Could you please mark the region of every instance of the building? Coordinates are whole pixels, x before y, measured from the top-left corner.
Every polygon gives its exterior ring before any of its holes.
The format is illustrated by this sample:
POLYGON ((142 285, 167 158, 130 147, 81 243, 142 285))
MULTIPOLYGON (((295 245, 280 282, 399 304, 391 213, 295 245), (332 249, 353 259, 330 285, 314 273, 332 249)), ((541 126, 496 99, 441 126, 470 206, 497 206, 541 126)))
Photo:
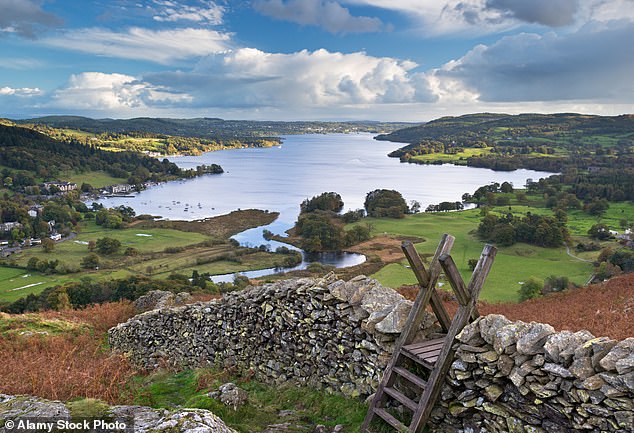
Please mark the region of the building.
POLYGON ((131 191, 133 187, 132 185, 128 184, 115 184, 117 185, 112 185, 109 187, 110 193, 115 194, 127 193, 131 191))
POLYGON ((78 189, 77 188, 77 184, 76 183, 66 182, 54 181, 56 182, 46 182, 43 184, 43 188, 48 191, 51 192, 51 188, 57 188, 62 192, 67 192, 78 189))
POLYGON ((4 223, 0 223, 0 232, 6 232, 10 231, 15 228, 21 228, 22 224, 18 222, 6 222, 4 223))

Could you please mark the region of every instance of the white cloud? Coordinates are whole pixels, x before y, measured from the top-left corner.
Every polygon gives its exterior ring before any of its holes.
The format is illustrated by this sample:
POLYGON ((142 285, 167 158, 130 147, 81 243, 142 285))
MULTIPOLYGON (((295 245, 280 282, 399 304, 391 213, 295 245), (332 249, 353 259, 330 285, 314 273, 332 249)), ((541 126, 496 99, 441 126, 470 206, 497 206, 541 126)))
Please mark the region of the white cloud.
POLYGON ((460 0, 342 0, 342 3, 354 5, 370 6, 398 12, 411 18, 419 31, 427 35, 462 33, 468 32, 469 35, 503 31, 517 27, 523 24, 538 24, 549 27, 574 26, 578 27, 592 21, 601 21, 605 22, 616 19, 634 20, 634 0, 460 0))
POLYGON ((543 35, 524 33, 506 37, 489 46, 477 46, 460 59, 448 63, 433 73, 435 79, 447 86, 451 82, 460 89, 452 93, 470 94, 481 101, 504 101, 508 102, 531 101, 561 101, 570 100, 603 102, 608 101, 627 103, 634 100, 631 74, 634 69, 634 52, 630 48, 630 41, 634 40, 634 24, 626 22, 613 22, 608 25, 591 23, 573 33, 558 35, 552 32, 543 35))
POLYGON ((54 27, 61 24, 61 20, 54 15, 43 11, 40 5, 41 2, 30 0, 0 0, 0 33, 16 33, 22 36, 33 38, 36 36, 36 31, 41 28, 54 27))
POLYGON ((43 66, 43 62, 36 59, 26 58, 8 57, 0 58, 0 68, 4 69, 21 70, 26 70, 30 69, 39 68, 43 66))
POLYGON ((329 0, 254 0, 253 7, 260 13, 267 16, 304 25, 312 25, 319 26, 332 33, 356 33, 380 31, 383 27, 382 21, 376 17, 353 16, 348 9, 341 6, 337 1, 329 0))
POLYGON ((205 0, 200 0, 197 5, 184 4, 178 1, 162 0, 153 0, 153 4, 152 8, 155 12, 153 17, 154 21, 165 22, 190 21, 204 24, 215 25, 219 25, 223 23, 223 16, 225 12, 225 8, 213 1, 205 0))
POLYGON ((306 50, 289 54, 273 54, 250 48, 244 48, 232 52, 209 56, 201 61, 193 71, 151 74, 144 78, 149 82, 195 95, 194 103, 199 105, 221 107, 276 107, 282 109, 291 109, 295 107, 335 107, 368 104, 405 103, 433 100, 426 77, 411 71, 417 66, 413 62, 384 58, 373 57, 361 52, 349 54, 333 53, 322 49, 312 52, 306 50))
POLYGON ((190 95, 173 93, 158 86, 154 86, 126 74, 109 74, 98 72, 86 72, 72 75, 66 86, 54 92, 52 100, 46 105, 50 107, 78 110, 92 110, 105 111, 137 109, 142 109, 152 106, 177 104, 191 99, 190 95))
POLYGON ((38 88, 13 88, 6 86, 0 88, 0 95, 5 96, 11 96, 30 97, 39 95, 43 92, 38 88))
POLYGON ((205 29, 187 28, 168 30, 152 30, 143 28, 133 27, 124 32, 116 32, 108 29, 98 28, 87 28, 72 30, 60 35, 46 38, 41 41, 46 45, 85 52, 96 55, 123 58, 145 60, 163 64, 167 64, 173 61, 198 57, 227 50, 230 46, 231 34, 205 29))

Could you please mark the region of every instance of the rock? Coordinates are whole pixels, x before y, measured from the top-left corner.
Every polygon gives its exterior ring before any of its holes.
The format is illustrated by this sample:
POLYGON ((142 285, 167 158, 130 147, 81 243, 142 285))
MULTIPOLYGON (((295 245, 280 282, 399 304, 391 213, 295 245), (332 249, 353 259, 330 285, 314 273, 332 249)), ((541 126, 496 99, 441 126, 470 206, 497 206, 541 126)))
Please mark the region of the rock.
POLYGON ((524 335, 518 339, 516 346, 517 350, 520 354, 533 355, 539 353, 544 353, 544 344, 547 338, 555 332, 554 328, 548 324, 544 324, 531 322, 524 335))
POLYGON ((246 392, 233 383, 229 382, 224 384, 219 387, 217 391, 209 393, 209 397, 220 400, 224 404, 231 407, 235 410, 248 402, 248 396, 246 392))
POLYGON ((175 295, 174 293, 166 291, 154 290, 138 298, 134 303, 135 312, 140 313, 157 309, 178 306, 184 305, 187 303, 191 302, 191 294, 184 292, 179 293, 175 295))
POLYGON ((403 300, 396 304, 383 320, 376 324, 375 329, 379 332, 387 334, 399 334, 401 333, 409 315, 412 305, 411 301, 403 300))
POLYGON ((568 364, 570 361, 577 348, 587 341, 595 337, 587 331, 581 331, 573 333, 569 331, 564 331, 553 334, 548 337, 544 345, 544 351, 547 357, 552 361, 556 363, 561 363, 568 364))
POLYGON ((481 336, 487 343, 492 344, 496 336, 501 329, 511 323, 507 318, 501 315, 492 314, 494 315, 489 315, 482 318, 479 323, 480 331, 481 336))
POLYGON ((518 339, 526 333, 528 325, 522 322, 517 322, 506 325, 499 328, 493 337, 493 347, 498 354, 504 353, 507 347, 515 345, 518 339))
POLYGON ((617 366, 616 365, 619 360, 625 359, 634 355, 634 338, 628 338, 613 346, 611 350, 599 361, 600 366, 607 371, 615 371, 617 366))
MULTIPOLYGON (((209 411, 200 409, 179 409, 174 411, 138 406, 113 406, 105 408, 103 418, 112 422, 117 421, 128 423, 133 419, 134 425, 134 433, 162 432, 167 433, 179 432, 186 433, 237 433, 236 431, 226 426, 222 420, 209 411)), ((21 418, 25 418, 50 421, 51 420, 71 420, 71 413, 64 403, 57 401, 50 401, 34 397, 19 397, 0 395, 0 420, 11 420, 15 421, 21 418)))

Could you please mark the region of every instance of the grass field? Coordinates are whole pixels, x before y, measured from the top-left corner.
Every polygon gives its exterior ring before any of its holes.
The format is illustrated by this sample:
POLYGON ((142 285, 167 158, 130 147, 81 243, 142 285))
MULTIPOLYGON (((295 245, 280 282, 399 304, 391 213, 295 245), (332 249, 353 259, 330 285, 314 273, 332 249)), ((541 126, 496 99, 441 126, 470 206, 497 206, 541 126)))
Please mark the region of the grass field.
POLYGON ((113 177, 102 171, 94 171, 80 174, 72 172, 67 172, 60 175, 61 178, 69 182, 76 183, 80 187, 84 183, 90 184, 93 188, 103 188, 103 187, 116 184, 127 183, 127 179, 113 177))
MULTIPOLYGON (((58 243, 52 253, 47 253, 40 247, 36 247, 26 250, 15 258, 20 266, 24 266, 32 256, 42 260, 50 260, 55 259, 65 264, 79 266, 81 259, 89 253, 87 245, 89 241, 96 241, 100 238, 109 237, 121 241, 121 252, 130 247, 136 248, 142 253, 162 252, 166 247, 183 247, 205 241, 207 237, 198 233, 176 231, 178 230, 156 228, 152 229, 137 229, 133 228, 120 230, 108 229, 98 226, 94 222, 90 221, 82 224, 82 231, 73 239, 58 243)), ((105 259, 107 260, 120 258, 120 254, 105 259)))
MULTIPOLYGON (((500 248, 493 268, 483 289, 481 297, 489 302, 508 301, 516 301, 521 282, 532 276, 543 278, 553 275, 566 275, 573 283, 584 284, 592 273, 592 264, 580 261, 568 256, 564 247, 554 249, 537 247, 525 244, 516 244, 512 246, 500 248)), ((464 279, 468 281, 471 273, 467 264, 469 259, 478 258, 484 245, 474 234, 481 217, 477 209, 460 212, 409 215, 402 219, 368 219, 363 222, 373 225, 373 234, 387 234, 403 236, 416 236, 424 238, 425 242, 416 244, 416 248, 423 257, 431 257, 443 232, 448 233, 456 237, 452 255, 464 279)), ((412 271, 406 267, 406 261, 388 265, 372 276, 387 286, 394 287, 415 282, 412 271)))

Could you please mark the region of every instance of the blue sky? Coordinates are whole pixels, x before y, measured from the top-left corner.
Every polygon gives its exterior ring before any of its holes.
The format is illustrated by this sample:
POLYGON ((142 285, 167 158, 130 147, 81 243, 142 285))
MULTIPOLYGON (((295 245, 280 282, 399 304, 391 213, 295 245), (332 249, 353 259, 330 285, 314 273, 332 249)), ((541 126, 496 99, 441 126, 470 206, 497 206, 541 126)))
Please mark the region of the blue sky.
POLYGON ((425 121, 441 116, 484 111, 497 112, 579 112, 611 115, 634 112, 634 0, 186 0, 0 0, 0 116, 13 118, 57 114, 126 118, 144 116, 287 120, 352 120, 425 121))

